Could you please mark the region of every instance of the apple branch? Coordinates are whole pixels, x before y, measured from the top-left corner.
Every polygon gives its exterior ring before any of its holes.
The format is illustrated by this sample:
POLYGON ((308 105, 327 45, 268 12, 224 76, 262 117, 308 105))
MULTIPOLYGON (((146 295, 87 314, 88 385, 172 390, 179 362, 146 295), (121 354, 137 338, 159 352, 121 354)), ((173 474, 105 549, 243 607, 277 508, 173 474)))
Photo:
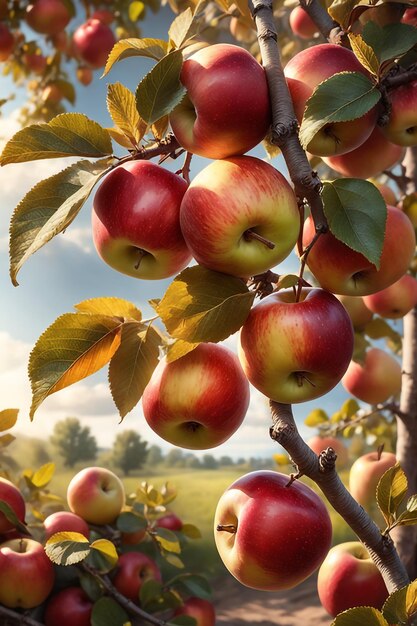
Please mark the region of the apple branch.
POLYGON ((141 148, 125 157, 117 157, 117 162, 113 167, 117 167, 122 164, 134 160, 149 160, 158 156, 161 157, 159 162, 161 163, 168 158, 176 158, 185 152, 184 151, 172 133, 169 134, 163 139, 147 148, 141 148))
POLYGON ((305 10, 316 25, 321 34, 331 43, 337 44, 341 44, 341 40, 344 33, 343 32, 338 23, 333 20, 327 11, 322 5, 319 0, 299 0, 301 7, 305 10))
POLYGON ((367 549, 371 557, 383 576, 387 589, 391 593, 409 584, 409 578, 390 537, 381 535, 381 532, 369 516, 350 494, 342 482, 335 468, 336 455, 331 447, 318 456, 313 452, 300 436, 293 415, 291 405, 270 401, 273 425, 270 430, 271 438, 284 447, 297 467, 298 475, 305 475, 314 481, 320 488, 332 506, 346 521, 367 549))
POLYGON ((43 626, 42 623, 26 615, 17 612, 2 605, 0 605, 0 616, 5 617, 1 621, 2 626, 6 626, 9 624, 18 624, 21 626, 43 626))

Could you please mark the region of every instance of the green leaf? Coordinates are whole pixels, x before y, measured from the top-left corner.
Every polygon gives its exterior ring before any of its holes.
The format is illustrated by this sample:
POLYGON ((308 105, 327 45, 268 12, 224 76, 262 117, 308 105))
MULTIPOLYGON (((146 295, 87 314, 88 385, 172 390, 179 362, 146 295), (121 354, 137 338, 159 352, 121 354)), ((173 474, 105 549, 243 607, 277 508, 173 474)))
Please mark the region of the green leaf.
POLYGON ((276 288, 275 290, 277 291, 281 289, 286 289, 297 286, 299 281, 299 277, 297 275, 291 274, 287 274, 283 275, 280 275, 277 283, 276 284, 276 288))
POLYGON ((349 419, 353 417, 359 410, 360 408, 359 404, 356 399, 352 398, 350 398, 344 402, 340 410, 340 411, 343 415, 345 419, 349 419))
POLYGON ((109 133, 97 123, 82 114, 76 113, 64 113, 54 118, 48 123, 37 124, 28 126, 17 132, 7 143, 0 158, 0 165, 5 165, 11 163, 18 163, 42 159, 72 156, 80 156, 96 158, 112 154, 112 146, 109 133))
POLYGON ((366 43, 373 48, 377 56, 381 63, 385 63, 399 58, 413 48, 417 43, 417 29, 409 24, 398 23, 394 23, 381 27, 371 20, 364 26, 363 37, 366 43))
POLYGON ((129 4, 128 15, 129 13, 129 18, 131 22, 136 22, 141 16, 144 12, 146 7, 144 3, 140 0, 135 0, 129 4))
POLYGON ((194 574, 184 574, 177 577, 174 584, 181 589, 191 596, 196 596, 210 601, 212 595, 212 591, 209 583, 206 578, 200 575, 194 574))
POLYGON ((109 162, 107 158, 94 163, 84 160, 76 163, 59 173, 40 182, 28 192, 16 208, 11 219, 10 232, 10 276, 14 285, 18 284, 16 278, 19 271, 28 258, 47 243, 56 235, 62 232, 70 225, 89 196, 93 188, 109 169, 109 162))
POLYGON ((417 611, 417 580, 414 580, 412 583, 402 588, 391 594, 382 607, 382 611, 385 618, 390 624, 399 623, 403 624, 408 623, 410 619, 417 611))
POLYGON ((402 512, 397 521, 396 525, 404 526, 413 525, 417 524, 417 494, 409 498, 406 506, 406 510, 402 512))
POLYGON ((18 417, 19 409, 5 409, 0 412, 0 432, 10 429, 15 426, 18 417))
POLYGON ((328 221, 330 230, 335 237, 357 252, 361 254, 379 269, 380 261, 384 239, 387 216, 387 207, 380 193, 373 184, 365 180, 349 178, 344 178, 328 182, 324 182, 322 195, 325 214, 328 221))
POLYGON ((238 278, 219 273, 200 266, 193 266, 182 271, 169 286, 163 298, 154 308, 160 316, 168 331, 174 337, 191 343, 200 342, 215 342, 222 341, 235 332, 242 326, 249 313, 255 297, 254 292, 250 292, 243 281, 238 278))
POLYGON ((31 353, 29 364, 29 374, 33 393, 30 415, 31 419, 39 405, 50 395, 94 373, 110 361, 120 344, 122 322, 112 317, 79 313, 69 313, 61 316, 41 335, 31 353))
POLYGON ((52 461, 41 466, 31 477, 31 481, 33 485, 37 488, 42 489, 46 487, 52 479, 55 472, 55 465, 52 461))
POLYGON ((386 521, 388 526, 392 525, 396 518, 398 509, 406 494, 408 485, 406 476, 398 462, 396 465, 390 468, 384 473, 379 481, 377 488, 377 503, 386 521))
POLYGON ((98 297, 83 301, 75 305, 75 309, 80 312, 85 313, 113 316, 141 321, 142 317, 141 311, 132 303, 124 299, 113 297, 98 297))
POLYGON ((116 523, 117 529, 124 533, 133 533, 138 531, 145 530, 148 526, 148 522, 145 517, 133 512, 127 511, 121 513, 118 517, 116 523))
POLYGON ((140 605, 146 610, 147 605, 153 604, 156 600, 162 596, 162 590, 163 588, 162 583, 152 578, 144 581, 140 588, 139 597, 140 605))
POLYGON ((148 38, 141 39, 129 38, 121 40, 115 44, 108 58, 103 74, 104 77, 110 71, 114 64, 126 58, 138 56, 150 58, 158 61, 164 57, 168 51, 168 43, 160 39, 148 38))
POLYGON ((314 427, 320 424, 325 423, 329 421, 329 417, 325 410, 318 408, 320 409, 315 409, 310 412, 304 421, 305 426, 314 427))
POLYGON ((176 555, 171 553, 164 553, 163 556, 166 561, 171 565, 179 569, 184 569, 184 564, 182 560, 176 555))
POLYGON ((78 573, 80 585, 91 601, 95 602, 103 596, 104 591, 99 583, 96 578, 87 572, 79 571, 78 573))
POLYGON ((24 534, 28 535, 32 534, 28 530, 26 526, 19 520, 14 510, 7 502, 0 499, 0 511, 6 518, 16 529, 24 534))
POLYGON ((181 531, 185 536, 191 539, 198 539, 202 538, 202 536, 201 532, 195 525, 187 523, 188 524, 183 524, 181 531))
POLYGON ((331 626, 390 626, 387 622, 380 611, 374 608, 368 607, 358 607, 356 608, 350 609, 338 615, 335 620, 331 624, 331 626))
POLYGON ((162 549, 175 554, 181 554, 181 549, 177 535, 173 532, 167 529, 161 528, 158 527, 153 535, 155 539, 159 544, 162 549))
POLYGON ((164 57, 154 67, 142 80, 139 84, 136 91, 136 105, 140 116, 150 125, 171 112, 182 100, 186 92, 185 88, 180 81, 180 75, 183 61, 182 52, 177 50, 164 57))
POLYGON ((118 560, 118 556, 117 551, 114 545, 111 541, 102 538, 95 541, 91 543, 90 548, 98 553, 101 557, 110 571, 112 569, 116 566, 118 560))
POLYGON ((355 55, 363 66, 374 76, 378 76, 380 65, 377 57, 372 47, 366 43, 360 34, 349 33, 348 37, 353 51, 355 55))
POLYGON ((193 15, 191 10, 189 7, 184 11, 180 12, 175 18, 169 28, 168 33, 170 39, 174 44, 176 48, 180 48, 181 46, 189 37, 190 28, 193 21, 193 15))
POLYGON ((326 126, 338 122, 344 122, 354 120, 363 116, 377 104, 381 96, 380 92, 368 78, 359 72, 341 72, 320 83, 306 103, 306 107, 300 129, 300 141, 303 147, 307 150, 310 143, 317 133, 326 126))
POLYGON ((112 396, 122 419, 134 408, 139 401, 159 361, 159 348, 162 342, 160 334, 151 326, 145 326, 137 322, 125 322, 122 327, 120 347, 110 361, 109 370, 109 379, 112 396))
POLYGON ((73 565, 82 561, 89 555, 90 549, 89 540, 80 533, 74 532, 60 532, 51 536, 47 541, 45 545, 45 551, 50 560, 55 564, 64 566, 73 565))
POLYGON ((146 123, 140 117, 136 107, 135 95, 126 87, 120 83, 108 85, 107 100, 107 107, 110 115, 116 127, 120 129, 129 140, 133 148, 138 146, 146 131, 146 123))
POLYGON ((123 608, 113 599, 109 597, 102 597, 94 604, 91 617, 91 626, 130 626, 129 616, 123 608))

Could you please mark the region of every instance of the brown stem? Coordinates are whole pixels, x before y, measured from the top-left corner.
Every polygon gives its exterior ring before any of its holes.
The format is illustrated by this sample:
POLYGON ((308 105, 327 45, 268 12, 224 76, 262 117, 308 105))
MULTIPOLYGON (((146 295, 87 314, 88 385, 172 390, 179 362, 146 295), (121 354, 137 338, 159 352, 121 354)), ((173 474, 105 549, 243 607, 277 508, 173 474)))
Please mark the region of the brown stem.
POLYGON ((384 86, 389 90, 394 89, 398 87, 406 84, 413 81, 417 80, 417 64, 414 64, 406 70, 402 70, 398 71, 393 74, 391 73, 386 77, 382 81, 384 86))
POLYGON ((21 626, 43 626, 42 623, 26 615, 17 612, 2 605, 0 605, 0 616, 3 616, 5 618, 0 620, 0 623, 6 626, 9 622, 18 624, 21 626))
POLYGON ((169 134, 161 141, 147 148, 141 148, 137 151, 133 152, 129 155, 118 159, 113 168, 117 167, 122 164, 134 160, 149 160, 158 156, 162 156, 161 162, 167 158, 177 158, 180 154, 184 152, 174 135, 169 134))
POLYGON ((143 249, 139 248, 137 248, 137 260, 134 266, 135 269, 138 270, 140 266, 142 260, 147 253, 143 249))
POLYGON ((269 240, 263 237, 251 229, 249 229, 245 231, 244 236, 245 240, 252 240, 254 239, 262 243, 267 247, 270 249, 274 249, 275 248, 275 244, 269 240))
POLYGON ((193 154, 191 152, 187 152, 186 155, 182 169, 182 176, 189 186, 190 182, 191 184, 190 175, 190 170, 191 162, 193 154))
POLYGON ((319 0, 299 0, 301 7, 305 10, 316 25, 321 34, 332 43, 340 44, 343 32, 338 23, 333 20, 327 11, 322 5, 319 0))
POLYGON ((224 525, 222 524, 218 524, 216 528, 217 531, 222 531, 227 532, 231 534, 235 534, 237 532, 237 528, 236 526, 232 524, 228 524, 224 525))

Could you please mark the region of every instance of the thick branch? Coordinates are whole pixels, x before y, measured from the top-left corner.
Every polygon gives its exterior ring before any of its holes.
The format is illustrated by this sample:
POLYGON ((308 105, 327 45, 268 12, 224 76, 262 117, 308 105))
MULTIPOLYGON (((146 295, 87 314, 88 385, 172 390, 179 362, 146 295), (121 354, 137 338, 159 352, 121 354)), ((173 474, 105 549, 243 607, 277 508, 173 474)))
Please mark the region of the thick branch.
POLYGON ((21 626, 43 626, 42 623, 26 615, 17 612, 4 606, 0 606, 0 623, 5 626, 8 624, 18 624, 21 626))
POLYGON ((316 25, 321 34, 329 41, 332 43, 341 43, 341 39, 343 32, 339 25, 334 21, 319 0, 300 0, 300 6, 305 10, 316 25))
POLYGON ((384 86, 389 90, 394 89, 401 86, 413 81, 417 80, 417 64, 412 65, 407 70, 399 71, 394 74, 388 75, 383 81, 384 86))
POLYGON ((382 574, 387 588, 390 593, 410 583, 408 576, 395 549, 394 544, 389 536, 383 536, 376 525, 362 508, 350 494, 341 481, 335 468, 336 455, 330 447, 318 456, 314 453, 299 435, 290 405, 281 404, 271 401, 271 406, 273 425, 271 429, 271 437, 285 448, 296 465, 299 473, 307 476, 316 482, 332 506, 345 520, 368 550, 372 559, 382 574))
POLYGON ((158 156, 162 157, 161 161, 169 157, 176 158, 184 152, 177 140, 173 134, 169 134, 162 140, 154 144, 147 148, 142 148, 135 152, 132 152, 130 155, 120 158, 115 165, 116 167, 126 162, 134 160, 149 160, 158 156))

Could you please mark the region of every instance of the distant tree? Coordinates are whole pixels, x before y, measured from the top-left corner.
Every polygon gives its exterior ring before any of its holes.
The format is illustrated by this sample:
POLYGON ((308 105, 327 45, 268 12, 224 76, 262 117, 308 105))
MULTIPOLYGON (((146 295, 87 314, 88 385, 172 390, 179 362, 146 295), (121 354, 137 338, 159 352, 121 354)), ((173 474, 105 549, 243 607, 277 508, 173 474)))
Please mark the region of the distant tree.
POLYGON ((219 460, 219 464, 222 466, 229 466, 233 465, 233 461, 231 457, 227 456, 221 456, 219 460))
POLYGON ((151 466, 157 465, 164 462, 164 456, 162 451, 160 447, 156 445, 152 445, 148 450, 146 459, 147 465, 151 466))
POLYGON ((165 463, 167 467, 185 467, 185 461, 184 454, 182 450, 178 448, 173 448, 166 454, 165 459, 165 463))
POLYGON ((127 476, 131 470, 142 468, 146 460, 148 452, 148 443, 142 440, 141 436, 135 430, 126 430, 117 435, 114 442, 112 452, 112 461, 115 466, 120 468, 124 473, 127 476))
POLYGON ((56 423, 50 440, 52 444, 57 450, 59 455, 63 457, 64 465, 71 468, 79 461, 87 461, 95 459, 97 452, 97 443, 95 438, 91 433, 89 427, 82 427, 80 421, 74 417, 69 417, 56 423))
POLYGON ((206 469, 217 469, 219 464, 218 462, 213 455, 209 454, 205 454, 202 459, 202 466, 206 469))
POLYGON ((196 455, 192 454, 188 454, 185 461, 186 467, 196 469, 201 468, 201 463, 199 459, 196 455))

